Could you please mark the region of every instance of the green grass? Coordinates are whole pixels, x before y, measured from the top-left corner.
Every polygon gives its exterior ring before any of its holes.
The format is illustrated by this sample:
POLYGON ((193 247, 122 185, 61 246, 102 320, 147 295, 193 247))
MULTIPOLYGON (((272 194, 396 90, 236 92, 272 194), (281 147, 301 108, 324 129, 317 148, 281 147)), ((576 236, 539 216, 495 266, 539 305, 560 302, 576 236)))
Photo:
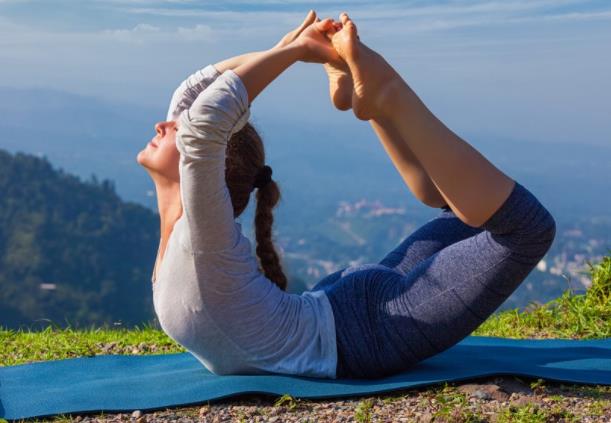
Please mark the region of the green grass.
MULTIPOLYGON (((575 295, 571 290, 566 290, 561 297, 530 310, 521 312, 517 309, 509 310, 493 315, 472 334, 480 336, 494 336, 512 338, 559 338, 590 339, 611 337, 611 256, 605 256, 602 261, 594 265, 588 262, 592 279, 592 286, 583 294, 575 295)), ((74 329, 63 329, 48 327, 41 331, 17 330, 0 329, 0 343, 3 347, 0 357, 0 366, 6 366, 41 361, 105 354, 160 354, 182 352, 186 351, 156 327, 148 325, 131 329, 104 328, 74 329)))
POLYGON ((594 264, 588 262, 592 279, 592 286, 583 294, 576 295, 570 290, 565 290, 560 297, 527 311, 521 312, 517 309, 508 310, 504 312, 495 314, 485 321, 473 334, 481 336, 496 336, 510 338, 557 338, 590 339, 611 337, 611 256, 605 256, 601 262, 594 264))
MULTIPOLYGON (((510 338, 556 338, 591 339, 611 337, 611 256, 605 256, 602 261, 594 265, 588 262, 593 284, 584 294, 576 295, 568 289, 557 299, 521 312, 517 308, 491 315, 473 334, 479 336, 494 336, 510 338)), ((151 324, 129 329, 112 327, 81 329, 49 327, 40 331, 0 329, 0 344, 3 348, 0 354, 0 367, 40 361, 106 354, 167 354, 187 351, 151 324)), ((435 420, 476 423, 487 420, 478 412, 469 410, 467 396, 446 385, 442 388, 433 386, 428 390, 436 401, 435 420)), ((562 406, 563 395, 552 395, 553 409, 545 410, 534 404, 512 406, 500 411, 496 416, 497 422, 534 422, 557 421, 576 422, 580 419, 573 415, 570 409, 562 406)), ((603 417, 609 408, 608 395, 611 391, 606 387, 567 385, 565 390, 594 399, 589 411, 590 415, 603 417)), ((354 420, 360 422, 370 422, 374 416, 372 399, 364 399, 357 404, 354 410, 354 420)), ((278 397, 274 405, 283 407, 289 412, 308 407, 307 403, 288 395, 278 397)), ((530 382, 530 388, 536 391, 544 389, 546 382, 541 378, 530 382)), ((394 402, 401 397, 389 393, 383 400, 383 404, 394 402)), ((58 416, 54 421, 73 421, 69 416, 58 416)), ((237 421, 248 421, 245 414, 237 421)), ((425 405, 428 400, 421 398, 421 405, 425 405)))
POLYGON ((0 329, 0 345, 3 345, 3 351, 0 357, 0 365, 4 366, 20 364, 35 361, 43 361, 106 354, 155 354, 185 352, 184 348, 175 342, 159 329, 149 325, 130 329, 102 328, 76 329, 60 329, 49 327, 41 331, 34 332, 26 330, 6 330, 0 329))
POLYGON ((300 400, 296 399, 290 395, 288 394, 284 394, 275 401, 274 406, 285 406, 288 410, 292 411, 298 409, 300 400))
POLYGON ((354 416, 355 420, 360 423, 367 423, 371 422, 372 414, 373 400, 369 398, 359 402, 355 409, 354 416))

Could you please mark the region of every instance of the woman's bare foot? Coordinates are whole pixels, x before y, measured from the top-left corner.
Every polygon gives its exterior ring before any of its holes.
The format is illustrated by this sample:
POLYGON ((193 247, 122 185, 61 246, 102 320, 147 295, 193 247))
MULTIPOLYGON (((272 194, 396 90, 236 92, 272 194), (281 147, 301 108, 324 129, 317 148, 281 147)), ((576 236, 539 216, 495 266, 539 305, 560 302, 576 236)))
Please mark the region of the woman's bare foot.
POLYGON ((329 80, 329 91, 332 102, 336 108, 343 111, 348 110, 352 107, 353 85, 352 77, 349 69, 347 65, 343 67, 328 63, 323 64, 329 80))
POLYGON ((386 101, 396 83, 401 80, 399 75, 392 68, 380 55, 366 46, 359 40, 356 27, 345 12, 339 16, 343 27, 334 34, 331 39, 333 45, 339 55, 348 65, 353 82, 352 99, 352 108, 356 117, 362 120, 369 120, 383 115, 386 101))
MULTIPOLYGON (((327 74, 329 82, 329 93, 332 102, 337 109, 344 111, 350 109, 352 105, 352 96, 353 86, 352 77, 347 64, 340 59, 342 63, 324 63, 323 66, 327 74)), ((330 30, 325 34, 330 41, 335 32, 341 28, 341 24, 336 22, 330 30)))

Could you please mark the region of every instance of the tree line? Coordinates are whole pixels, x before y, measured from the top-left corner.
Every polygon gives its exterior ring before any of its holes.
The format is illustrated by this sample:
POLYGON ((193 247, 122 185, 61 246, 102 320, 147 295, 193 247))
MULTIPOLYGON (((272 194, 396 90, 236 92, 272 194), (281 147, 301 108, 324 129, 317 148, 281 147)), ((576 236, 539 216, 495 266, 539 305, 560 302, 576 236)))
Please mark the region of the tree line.
POLYGON ((150 279, 159 241, 159 217, 151 210, 135 203, 125 202, 116 194, 113 182, 109 180, 99 181, 94 175, 87 182, 60 169, 56 171, 47 159, 18 152, 13 155, 0 148, 0 326, 14 328, 21 325, 54 324, 61 326, 121 325, 130 326, 154 319, 150 279))

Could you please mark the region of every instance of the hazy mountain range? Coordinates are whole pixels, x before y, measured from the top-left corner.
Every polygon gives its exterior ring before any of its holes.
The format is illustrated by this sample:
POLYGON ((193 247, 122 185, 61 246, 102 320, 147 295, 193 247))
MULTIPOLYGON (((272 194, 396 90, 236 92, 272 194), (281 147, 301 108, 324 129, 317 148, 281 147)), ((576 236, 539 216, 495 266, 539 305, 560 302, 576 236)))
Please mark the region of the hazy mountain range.
MULTIPOLYGON (((307 115, 296 117, 296 121, 276 121, 267 116, 258 116, 255 109, 252 119, 264 138, 269 163, 274 170, 274 177, 281 185, 283 199, 276 212, 275 228, 278 246, 284 250, 287 272, 304 280, 310 286, 326 272, 354 262, 378 261, 404 237, 439 211, 420 204, 406 188, 367 123, 357 121, 349 114, 339 114, 336 126, 323 126, 308 120, 307 115), (366 206, 351 215, 338 212, 360 201, 366 206)), ((37 89, 21 90, 0 87, 0 148, 13 152, 19 151, 46 157, 54 166, 88 179, 93 173, 100 179, 111 179, 120 198, 141 204, 156 212, 154 188, 147 174, 136 162, 135 157, 154 134, 153 124, 165 116, 165 108, 117 104, 58 91, 37 89)), ((561 276, 579 261, 574 256, 596 256, 609 247, 611 238, 611 177, 611 145, 590 145, 587 140, 578 140, 574 143, 541 143, 465 134, 460 134, 502 170, 531 190, 554 215, 558 224, 559 234, 550 254, 550 262, 538 273, 530 275, 531 289, 525 284, 519 300, 507 304, 524 305, 527 301, 554 295, 567 286, 561 276), (556 274, 550 273, 552 257, 557 265, 556 274), (531 282, 552 281, 547 284, 531 282)), ((240 217, 247 236, 251 237, 252 206, 240 217)))

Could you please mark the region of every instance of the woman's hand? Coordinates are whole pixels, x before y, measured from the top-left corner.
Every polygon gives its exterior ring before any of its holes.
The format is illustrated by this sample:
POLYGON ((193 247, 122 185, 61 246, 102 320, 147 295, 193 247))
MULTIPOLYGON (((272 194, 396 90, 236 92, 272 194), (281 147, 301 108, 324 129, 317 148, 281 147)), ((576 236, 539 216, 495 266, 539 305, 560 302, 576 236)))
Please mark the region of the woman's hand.
POLYGON ((341 64, 343 61, 331 43, 330 37, 342 26, 329 19, 321 20, 317 19, 303 29, 295 39, 288 44, 278 48, 273 48, 259 54, 251 60, 242 63, 233 70, 241 80, 248 93, 248 98, 251 103, 273 80, 296 61, 341 64))
POLYGON ((340 25, 329 18, 321 21, 317 17, 316 21, 305 28, 292 43, 300 49, 300 60, 305 62, 322 63, 331 63, 339 66, 343 66, 344 62, 339 55, 331 43, 330 38, 337 30, 340 25))
MULTIPOLYGON (((255 59, 265 53, 267 51, 257 51, 240 55, 223 60, 214 64, 214 66, 221 74, 229 69, 234 69, 247 62, 255 59)), ((312 9, 307 15, 304 21, 295 29, 287 34, 273 47, 269 50, 276 50, 286 46, 293 42, 302 32, 307 27, 316 21, 316 14, 312 9)))
POLYGON ((289 44, 295 40, 303 31, 306 28, 311 24, 314 23, 317 18, 315 11, 310 10, 301 25, 300 25, 295 29, 286 34, 273 48, 278 48, 283 47, 289 44))

